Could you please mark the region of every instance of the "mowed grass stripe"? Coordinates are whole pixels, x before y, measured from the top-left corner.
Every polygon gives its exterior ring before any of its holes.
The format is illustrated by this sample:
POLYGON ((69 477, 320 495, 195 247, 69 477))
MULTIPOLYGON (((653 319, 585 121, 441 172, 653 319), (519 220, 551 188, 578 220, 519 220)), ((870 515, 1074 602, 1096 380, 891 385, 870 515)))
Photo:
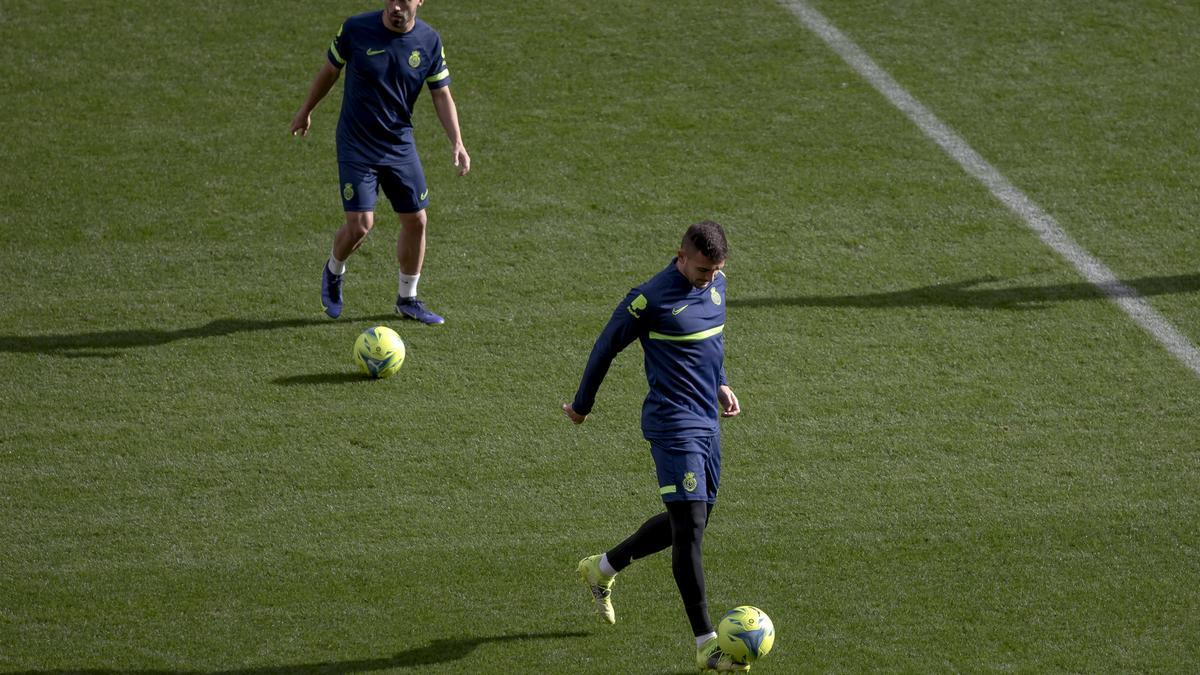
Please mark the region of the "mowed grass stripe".
POLYGON ((1028 225, 1044 243, 1062 256, 1089 282, 1110 299, 1194 373, 1200 377, 1200 351, 1170 322, 1152 307, 1133 289, 1120 281, 1108 267, 1076 242, 1054 219, 975 150, 958 134, 911 94, 852 40, 845 35, 822 14, 802 0, 780 0, 784 6, 913 123, 928 137, 1028 225))

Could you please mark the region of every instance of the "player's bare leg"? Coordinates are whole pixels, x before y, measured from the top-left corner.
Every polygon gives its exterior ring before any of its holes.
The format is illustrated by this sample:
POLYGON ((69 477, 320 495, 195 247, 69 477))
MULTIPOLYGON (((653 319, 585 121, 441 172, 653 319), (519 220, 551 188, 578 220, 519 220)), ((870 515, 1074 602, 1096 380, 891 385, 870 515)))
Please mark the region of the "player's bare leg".
POLYGON ((405 213, 399 214, 401 229, 397 242, 397 258, 400 282, 395 311, 404 317, 414 319, 429 325, 444 324, 444 319, 426 308, 423 302, 417 297, 417 285, 425 257, 427 216, 424 209, 414 213, 405 213))
POLYGON ((337 260, 344 261, 359 248, 373 227, 374 221, 374 212, 345 212, 346 221, 335 235, 333 253, 337 260))
POLYGON ((406 213, 398 214, 401 225, 401 229, 397 242, 397 260, 401 273, 412 275, 419 275, 422 269, 426 246, 426 239, 427 217, 426 210, 423 209, 414 213, 406 213))
POLYGON ((362 244, 373 225, 373 212, 346 212, 346 221, 335 235, 331 255, 323 270, 322 281, 322 304, 327 314, 332 318, 338 318, 343 308, 342 282, 345 271, 345 262, 354 251, 362 244))

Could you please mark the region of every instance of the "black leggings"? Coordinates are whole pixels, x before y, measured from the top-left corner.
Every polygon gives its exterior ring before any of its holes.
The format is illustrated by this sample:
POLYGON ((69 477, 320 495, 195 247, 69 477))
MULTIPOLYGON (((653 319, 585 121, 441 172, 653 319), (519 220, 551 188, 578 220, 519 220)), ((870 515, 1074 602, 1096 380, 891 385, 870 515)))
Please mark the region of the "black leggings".
POLYGON ((636 532, 607 553, 609 563, 618 572, 636 560, 672 547, 672 571, 695 636, 712 632, 712 624, 708 615, 701 549, 703 536, 713 505, 700 501, 666 502, 666 512, 658 514, 645 521, 636 532))

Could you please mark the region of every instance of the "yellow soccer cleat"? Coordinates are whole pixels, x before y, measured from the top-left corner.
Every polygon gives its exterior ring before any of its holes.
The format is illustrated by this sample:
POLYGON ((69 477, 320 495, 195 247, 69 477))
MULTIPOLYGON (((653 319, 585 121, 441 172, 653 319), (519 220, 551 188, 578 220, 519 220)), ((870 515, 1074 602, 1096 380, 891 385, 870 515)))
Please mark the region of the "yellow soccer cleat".
POLYGON ((745 672, 750 670, 750 664, 736 663, 730 655, 721 650, 717 638, 712 637, 697 649, 696 662, 699 671, 704 673, 717 672, 745 672))
POLYGON ((612 588, 615 582, 615 576, 607 576, 602 573, 599 567, 601 555, 594 555, 585 558, 578 563, 577 571, 582 581, 588 588, 595 602, 597 613, 603 621, 609 624, 616 624, 615 614, 610 597, 612 588))

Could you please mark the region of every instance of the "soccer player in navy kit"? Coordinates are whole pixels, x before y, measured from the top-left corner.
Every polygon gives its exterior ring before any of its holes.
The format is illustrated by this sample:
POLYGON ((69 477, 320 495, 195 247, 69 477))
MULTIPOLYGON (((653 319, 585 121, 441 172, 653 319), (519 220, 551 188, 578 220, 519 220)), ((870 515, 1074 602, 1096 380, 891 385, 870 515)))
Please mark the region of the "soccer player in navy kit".
POLYGON ((322 273, 322 303, 328 316, 337 318, 343 310, 342 284, 346 259, 361 245, 374 223, 374 209, 378 191, 381 187, 399 217, 402 229, 398 239, 399 290, 395 312, 426 324, 442 324, 444 319, 427 308, 416 293, 425 253, 428 195, 424 174, 412 137, 412 108, 423 86, 429 87, 435 111, 452 145, 453 161, 461 177, 470 170, 470 158, 463 144, 455 103, 450 93, 450 76, 439 34, 415 15, 424 0, 388 0, 384 9, 347 18, 327 51, 327 56, 291 126, 292 134, 308 135, 312 111, 346 70, 343 102, 337 130, 339 184, 346 220, 335 236, 332 251, 322 273))
POLYGON ((722 271, 729 248, 721 225, 704 220, 687 228, 677 255, 661 272, 635 288, 620 302, 595 343, 573 402, 561 406, 573 423, 581 424, 593 408, 596 393, 615 356, 636 339, 641 343, 649 389, 643 405, 641 420, 643 435, 650 443, 665 511, 648 519, 635 533, 605 553, 582 559, 576 569, 592 594, 602 620, 616 623, 610 596, 616 574, 636 560, 671 547, 672 569, 697 644, 697 665, 700 670, 747 670, 749 666, 734 663, 719 648, 707 608, 701 552, 702 537, 717 495, 721 464, 718 416, 733 417, 741 412, 739 402, 727 383, 723 365, 726 279, 722 271))

